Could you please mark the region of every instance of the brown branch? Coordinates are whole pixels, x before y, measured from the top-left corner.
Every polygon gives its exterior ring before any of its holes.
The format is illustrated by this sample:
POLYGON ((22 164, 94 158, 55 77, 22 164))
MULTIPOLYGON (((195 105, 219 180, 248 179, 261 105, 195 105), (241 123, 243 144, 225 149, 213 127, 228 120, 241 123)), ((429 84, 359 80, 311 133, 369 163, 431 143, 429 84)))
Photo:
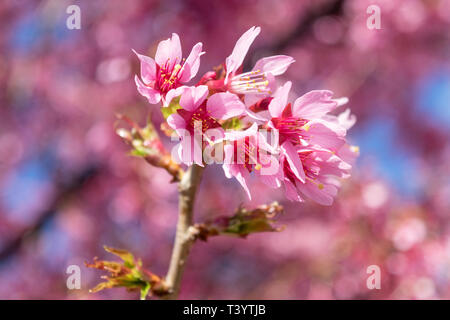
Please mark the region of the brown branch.
POLYGON ((156 156, 147 155, 144 158, 150 165, 164 169, 172 176, 171 182, 180 182, 184 174, 184 171, 180 165, 174 161, 170 154, 160 154, 156 156))
POLYGON ((150 119, 148 121, 146 127, 141 128, 132 120, 125 115, 117 114, 118 121, 123 121, 129 125, 132 129, 128 130, 124 128, 116 128, 116 133, 122 140, 134 149, 130 152, 134 155, 144 158, 150 165, 164 169, 172 176, 172 182, 177 182, 181 181, 184 171, 180 165, 174 161, 169 152, 164 147, 150 119))
POLYGON ((194 164, 188 170, 184 175, 179 186, 179 206, 178 221, 176 229, 175 241, 173 249, 168 272, 165 279, 165 284, 170 294, 163 298, 170 299, 177 299, 181 282, 182 276, 191 247, 196 238, 195 231, 196 230, 193 226, 193 211, 196 192, 202 176, 204 168, 194 164))

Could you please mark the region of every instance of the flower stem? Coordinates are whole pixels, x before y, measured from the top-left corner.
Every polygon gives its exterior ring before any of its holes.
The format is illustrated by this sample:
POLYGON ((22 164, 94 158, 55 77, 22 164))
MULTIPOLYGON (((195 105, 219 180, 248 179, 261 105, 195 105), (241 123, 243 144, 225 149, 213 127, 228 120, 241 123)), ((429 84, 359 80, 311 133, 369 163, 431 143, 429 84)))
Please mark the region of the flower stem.
POLYGON ((170 299, 177 299, 183 272, 185 265, 187 259, 192 245, 195 240, 195 234, 193 234, 193 210, 197 188, 200 183, 204 168, 197 165, 193 164, 183 176, 179 186, 179 206, 178 221, 176 231, 175 241, 170 262, 169 269, 165 279, 165 285, 167 286, 169 293, 165 298, 170 299))

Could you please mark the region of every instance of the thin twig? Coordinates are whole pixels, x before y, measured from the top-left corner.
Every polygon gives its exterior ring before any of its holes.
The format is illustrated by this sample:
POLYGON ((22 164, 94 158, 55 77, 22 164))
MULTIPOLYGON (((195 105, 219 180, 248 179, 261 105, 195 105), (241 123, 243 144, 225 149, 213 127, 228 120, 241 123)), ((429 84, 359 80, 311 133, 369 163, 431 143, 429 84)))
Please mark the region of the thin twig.
POLYGON ((204 168, 194 164, 188 170, 183 176, 179 186, 179 213, 174 246, 173 249, 168 272, 165 279, 165 284, 169 292, 165 299, 177 299, 183 272, 192 244, 195 240, 195 236, 192 232, 193 228, 193 210, 197 188, 200 183, 204 168))

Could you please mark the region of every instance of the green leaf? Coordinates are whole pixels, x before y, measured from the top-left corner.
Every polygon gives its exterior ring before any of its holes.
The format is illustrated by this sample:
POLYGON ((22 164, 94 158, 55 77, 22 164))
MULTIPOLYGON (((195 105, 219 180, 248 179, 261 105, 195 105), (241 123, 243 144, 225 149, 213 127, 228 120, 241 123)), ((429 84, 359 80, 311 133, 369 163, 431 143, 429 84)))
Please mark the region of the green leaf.
POLYGON ((131 291, 132 290, 140 291, 140 295, 141 299, 145 299, 149 295, 153 295, 153 290, 161 295, 168 293, 163 289, 162 278, 148 270, 142 268, 142 261, 139 259, 136 260, 133 255, 129 251, 104 246, 105 250, 121 258, 124 262, 107 261, 94 258, 94 263, 85 263, 87 267, 105 271, 109 274, 102 276, 106 281, 99 283, 97 286, 90 290, 90 292, 95 292, 107 289, 121 287, 131 291))
POLYGON ((124 261, 124 265, 129 268, 134 268, 135 264, 134 263, 134 255, 129 252, 125 250, 112 248, 110 247, 104 246, 105 251, 106 251, 115 255, 119 257, 124 261))

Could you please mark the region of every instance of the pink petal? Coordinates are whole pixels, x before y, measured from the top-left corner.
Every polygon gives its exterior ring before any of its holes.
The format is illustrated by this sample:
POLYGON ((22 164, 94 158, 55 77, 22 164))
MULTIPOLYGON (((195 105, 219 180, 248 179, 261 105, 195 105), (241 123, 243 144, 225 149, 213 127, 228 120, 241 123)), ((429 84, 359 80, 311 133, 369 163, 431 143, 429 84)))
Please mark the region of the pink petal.
POLYGON ((245 168, 242 168, 236 173, 235 177, 241 185, 246 193, 250 201, 252 198, 252 197, 249 189, 247 185, 247 181, 249 177, 249 173, 248 172, 245 168))
POLYGON ((267 110, 256 113, 248 109, 247 108, 245 112, 248 117, 251 118, 251 121, 258 121, 267 122, 269 119, 270 121, 270 115, 268 111, 267 110))
POLYGON ((249 94, 245 94, 244 99, 244 103, 245 101, 246 106, 250 106, 256 103, 260 100, 261 100, 261 96, 260 94, 250 93, 249 94))
POLYGON ((171 70, 176 64, 181 62, 182 56, 181 46, 179 36, 174 32, 171 39, 164 40, 159 43, 156 51, 155 58, 156 63, 160 66, 164 66, 167 62, 171 70))
POLYGON ((293 115, 307 119, 312 119, 319 118, 323 116, 332 110, 337 107, 337 102, 331 99, 333 92, 326 90, 315 90, 307 93, 299 98, 294 102, 293 109, 293 115))
POLYGON ((355 163, 356 159, 359 155, 359 147, 353 146, 351 146, 347 144, 345 144, 337 151, 337 155, 344 161, 349 164, 352 165, 355 163))
POLYGON ((281 116, 283 111, 287 104, 290 88, 291 90, 292 83, 288 80, 284 85, 278 88, 274 95, 274 99, 272 99, 268 107, 271 116, 276 118, 281 116))
POLYGON ((186 88, 181 96, 180 101, 180 106, 184 109, 188 111, 192 111, 193 112, 206 98, 209 92, 208 87, 203 85, 196 87, 188 87, 186 88))
POLYGON ((335 186, 327 184, 322 184, 318 183, 318 184, 308 181, 304 184, 297 184, 298 190, 302 192, 304 195, 318 203, 322 205, 330 206, 333 202, 333 197, 337 194, 337 189, 335 186))
POLYGON ((156 79, 156 65, 155 61, 151 58, 147 56, 139 54, 133 48, 132 51, 136 54, 139 59, 141 63, 140 68, 141 73, 141 77, 144 82, 148 84, 156 79))
POLYGON ((291 142, 287 141, 281 145, 281 148, 288 163, 292 171, 299 180, 304 183, 305 181, 305 175, 303 167, 299 156, 297 152, 291 142))
POLYGON ((272 141, 271 140, 272 144, 267 141, 267 138, 268 134, 262 134, 264 133, 259 131, 255 133, 255 142, 260 150, 261 153, 266 152, 272 154, 278 154, 278 144, 276 141, 272 141))
POLYGON ((277 76, 283 74, 291 64, 296 61, 292 57, 284 55, 277 55, 263 58, 257 61, 253 69, 254 70, 260 70, 263 72, 267 72, 273 75, 273 76, 277 76))
POLYGON ((225 134, 225 139, 227 140, 234 141, 243 139, 248 136, 255 136, 257 132, 258 128, 258 126, 256 123, 252 123, 254 124, 249 128, 243 131, 242 130, 238 130, 226 131, 225 134))
POLYGON ((187 130, 182 129, 178 129, 177 132, 178 134, 178 131, 181 138, 181 142, 174 147, 178 148, 176 150, 178 159, 185 165, 191 165, 193 162, 201 166, 205 166, 204 165, 202 160, 203 156, 201 145, 195 138, 195 134, 193 137, 187 130))
POLYGON ((337 117, 339 124, 343 127, 348 130, 356 123, 356 116, 352 114, 351 113, 350 109, 346 109, 344 112, 340 113, 337 117))
POLYGON ((245 113, 246 106, 242 102, 237 95, 227 92, 213 94, 208 100, 207 103, 207 109, 211 116, 218 119, 225 120, 230 118, 239 116, 245 113))
POLYGON ((290 181, 286 179, 284 180, 285 192, 286 196, 289 200, 293 201, 297 201, 302 202, 303 200, 298 193, 298 192, 294 184, 290 181))
POLYGON ((165 107, 169 106, 172 100, 173 99, 183 94, 184 92, 188 87, 186 86, 180 86, 182 87, 177 87, 179 88, 169 90, 163 98, 163 107, 165 107))
POLYGON ((225 81, 226 82, 230 73, 234 72, 241 66, 250 46, 253 42, 260 32, 260 27, 252 27, 241 36, 236 43, 231 55, 226 58, 226 71, 227 73, 225 81))
POLYGON ((137 89, 140 94, 148 99, 149 103, 153 104, 157 104, 161 99, 161 95, 158 91, 143 84, 140 79, 136 76, 135 77, 135 82, 137 86, 137 89))
POLYGON ((192 49, 184 64, 183 63, 183 68, 182 77, 181 75, 180 81, 184 83, 192 79, 197 74, 200 64, 200 56, 205 53, 203 52, 202 51, 202 43, 197 43, 192 49))
POLYGON ((320 146, 324 148, 336 151, 345 144, 345 138, 344 140, 345 132, 342 136, 343 131, 338 128, 330 128, 330 124, 326 125, 325 126, 325 122, 316 120, 308 123, 309 129, 305 133, 305 135, 311 144, 320 146))
POLYGON ((352 114, 351 115, 350 109, 346 109, 345 111, 336 116, 334 115, 329 115, 329 114, 322 116, 322 118, 321 119, 334 127, 339 127, 343 129, 348 130, 356 123, 356 116, 352 114))
POLYGON ((337 103, 337 107, 339 107, 348 103, 349 99, 346 97, 340 97, 342 98, 332 99, 337 103))
POLYGON ((327 150, 325 151, 320 151, 315 154, 317 154, 316 159, 320 161, 320 175, 332 175, 343 178, 348 176, 349 172, 352 167, 350 164, 345 162, 340 158, 334 154, 327 150))
POLYGON ((281 183, 279 179, 274 175, 259 175, 259 177, 264 184, 271 188, 279 188, 281 185, 281 183))
POLYGON ((235 177, 244 189, 248 196, 251 201, 251 195, 248 187, 247 182, 249 175, 248 171, 241 165, 233 163, 232 158, 234 151, 232 146, 228 145, 229 146, 225 146, 225 162, 222 166, 226 177, 229 178, 235 177))
POLYGON ((193 155, 194 163, 202 167, 204 166, 203 161, 203 152, 201 144, 202 144, 201 141, 196 141, 198 140, 193 138, 195 137, 192 137, 193 143, 193 155))
POLYGON ((236 164, 233 164, 234 154, 234 146, 229 144, 225 144, 227 145, 224 145, 224 161, 223 168, 225 175, 227 178, 231 178, 233 176, 232 173, 232 166, 236 164))
POLYGON ((156 65, 155 61, 151 58, 147 56, 139 54, 133 48, 132 51, 136 54, 139 59, 141 63, 140 67, 141 73, 141 77, 144 82, 148 84, 155 80, 156 76, 156 65))
POLYGON ((186 123, 184 119, 178 114, 177 113, 173 113, 167 118, 167 122, 170 127, 175 130, 180 137, 184 136, 182 135, 188 132, 186 130, 186 123))
POLYGON ((308 125, 312 128, 314 126, 319 124, 324 126, 333 132, 340 137, 344 137, 346 135, 347 131, 338 121, 328 121, 326 115, 324 118, 320 119, 316 119, 309 122, 308 121, 308 125))

